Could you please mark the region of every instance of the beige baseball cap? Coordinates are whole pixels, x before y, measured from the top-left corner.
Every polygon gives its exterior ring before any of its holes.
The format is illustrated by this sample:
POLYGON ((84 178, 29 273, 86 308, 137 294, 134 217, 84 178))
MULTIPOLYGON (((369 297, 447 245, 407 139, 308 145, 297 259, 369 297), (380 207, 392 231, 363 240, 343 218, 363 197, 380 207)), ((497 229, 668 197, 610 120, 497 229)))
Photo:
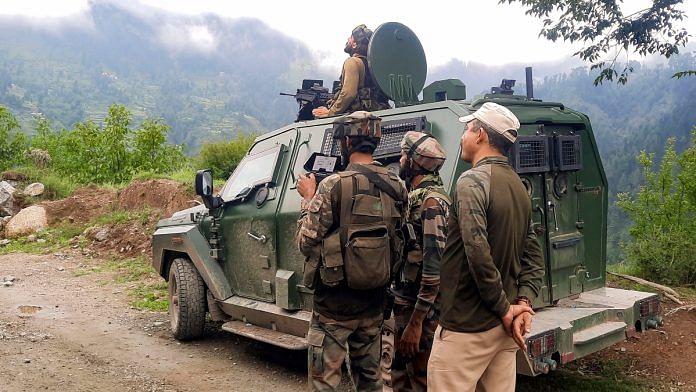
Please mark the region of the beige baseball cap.
POLYGON ((513 143, 515 142, 520 124, 520 123, 516 116, 508 109, 498 104, 491 102, 486 102, 477 110, 472 114, 459 118, 459 121, 466 124, 474 119, 481 121, 513 143))

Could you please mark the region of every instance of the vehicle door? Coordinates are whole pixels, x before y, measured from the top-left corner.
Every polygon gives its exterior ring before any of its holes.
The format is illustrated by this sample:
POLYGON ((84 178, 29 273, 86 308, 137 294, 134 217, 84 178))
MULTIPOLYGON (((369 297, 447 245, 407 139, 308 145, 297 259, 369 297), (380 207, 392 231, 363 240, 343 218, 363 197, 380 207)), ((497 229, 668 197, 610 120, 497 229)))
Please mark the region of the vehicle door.
POLYGON ((244 297, 271 302, 275 300, 274 282, 278 263, 277 254, 278 242, 275 216, 284 191, 288 168, 297 131, 292 129, 257 142, 240 163, 221 191, 221 196, 226 202, 219 224, 221 242, 220 249, 224 256, 223 269, 235 294, 244 297))

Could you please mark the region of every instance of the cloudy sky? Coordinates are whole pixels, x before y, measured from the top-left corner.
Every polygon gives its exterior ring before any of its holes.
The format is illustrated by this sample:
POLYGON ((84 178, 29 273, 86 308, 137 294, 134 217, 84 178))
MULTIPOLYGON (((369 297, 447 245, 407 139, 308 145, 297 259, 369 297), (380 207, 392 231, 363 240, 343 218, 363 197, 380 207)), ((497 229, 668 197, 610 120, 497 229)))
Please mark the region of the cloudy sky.
MULTIPOLYGON (((364 23, 373 29, 383 22, 398 21, 410 27, 421 40, 430 66, 444 64, 454 57, 463 61, 475 61, 491 65, 514 62, 550 61, 566 59, 580 47, 561 42, 553 43, 538 37, 541 21, 524 14, 524 9, 518 5, 499 5, 497 0, 442 1, 432 0, 413 2, 384 0, 380 1, 351 0, 340 6, 340 2, 318 1, 280 1, 162 0, 94 0, 121 3, 145 12, 149 9, 160 9, 179 14, 192 15, 213 13, 228 17, 251 17, 260 19, 273 28, 302 41, 312 48, 323 65, 339 68, 345 56, 342 51, 346 38, 355 25, 364 23)), ((79 17, 89 6, 89 0, 2 0, 0 14, 12 15, 51 20, 79 17)), ((696 26, 696 0, 685 0, 682 8, 692 17, 684 23, 684 27, 696 26)), ((650 4, 651 0, 625 0, 622 8, 626 14, 641 9, 650 4)), ((198 36, 205 40, 207 31, 197 31, 198 36)))

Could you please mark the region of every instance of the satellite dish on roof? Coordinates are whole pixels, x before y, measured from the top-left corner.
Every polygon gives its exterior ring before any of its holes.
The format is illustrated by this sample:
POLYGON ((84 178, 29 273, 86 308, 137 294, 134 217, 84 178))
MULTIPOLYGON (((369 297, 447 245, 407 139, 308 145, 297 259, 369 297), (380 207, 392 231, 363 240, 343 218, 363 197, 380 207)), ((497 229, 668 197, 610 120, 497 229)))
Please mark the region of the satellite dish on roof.
POLYGON ((373 33, 368 47, 367 58, 373 80, 382 91, 398 106, 402 106, 418 102, 418 96, 424 85, 427 72, 427 63, 423 48, 419 40, 410 28, 398 22, 389 22, 380 25, 373 33))

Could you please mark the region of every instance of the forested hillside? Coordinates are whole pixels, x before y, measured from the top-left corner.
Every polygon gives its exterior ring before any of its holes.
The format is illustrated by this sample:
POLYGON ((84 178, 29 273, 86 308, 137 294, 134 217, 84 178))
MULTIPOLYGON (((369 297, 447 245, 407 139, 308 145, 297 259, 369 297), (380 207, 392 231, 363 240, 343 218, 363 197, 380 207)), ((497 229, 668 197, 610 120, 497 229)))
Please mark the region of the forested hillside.
POLYGON ((116 103, 126 105, 138 120, 148 117, 161 117, 172 126, 170 141, 178 144, 185 143, 188 151, 195 151, 202 140, 234 136, 238 132, 261 132, 278 127, 293 118, 297 103, 291 98, 279 96, 280 91, 291 91, 306 77, 316 74, 306 45, 283 35, 255 19, 228 19, 213 15, 186 17, 155 10, 142 12, 113 4, 94 2, 84 20, 67 20, 56 26, 38 26, 35 22, 0 17, 0 103, 16 115, 26 130, 31 128, 34 115, 42 115, 51 120, 54 128, 69 127, 86 119, 103 120, 110 105, 116 103))
POLYGON ((595 87, 592 83, 595 77, 587 68, 576 68, 569 72, 547 78, 535 88, 536 96, 545 100, 562 102, 571 108, 587 113, 592 122, 609 184, 610 197, 609 238, 610 261, 616 261, 622 256, 617 253, 619 242, 627 240, 628 218, 615 206, 616 194, 620 192, 636 193, 642 181, 641 168, 636 159, 641 150, 656 154, 657 163, 663 154, 668 137, 674 137, 677 152, 683 151, 689 143, 692 126, 696 126, 696 78, 674 79, 669 76, 680 70, 696 68, 696 52, 687 52, 672 58, 666 66, 648 68, 633 64, 636 69, 627 86, 608 83, 595 87))

